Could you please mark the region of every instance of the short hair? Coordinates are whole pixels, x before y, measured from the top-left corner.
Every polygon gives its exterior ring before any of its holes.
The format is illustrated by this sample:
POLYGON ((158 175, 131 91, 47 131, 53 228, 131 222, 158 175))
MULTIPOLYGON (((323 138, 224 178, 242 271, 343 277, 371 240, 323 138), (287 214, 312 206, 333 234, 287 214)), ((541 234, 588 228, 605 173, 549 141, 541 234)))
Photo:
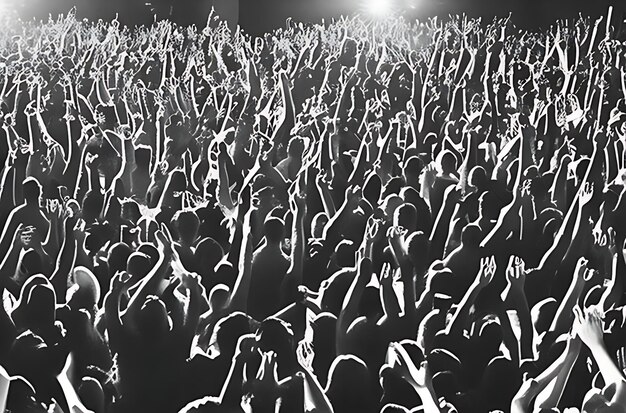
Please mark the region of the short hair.
POLYGON ((38 180, 33 177, 27 177, 23 182, 23 193, 24 199, 28 202, 37 202, 42 192, 42 187, 38 180))
POLYGON ((265 236, 268 241, 274 243, 280 242, 284 239, 285 235, 285 225, 283 220, 277 217, 270 217, 265 220, 264 227, 265 236))

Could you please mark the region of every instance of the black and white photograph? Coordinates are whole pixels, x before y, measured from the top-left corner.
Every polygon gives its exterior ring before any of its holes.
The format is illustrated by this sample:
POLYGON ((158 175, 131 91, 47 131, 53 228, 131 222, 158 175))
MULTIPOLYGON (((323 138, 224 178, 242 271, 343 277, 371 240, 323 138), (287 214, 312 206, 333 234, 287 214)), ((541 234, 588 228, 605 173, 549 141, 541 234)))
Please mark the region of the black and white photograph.
POLYGON ((0 0, 0 413, 626 413, 626 0, 0 0))

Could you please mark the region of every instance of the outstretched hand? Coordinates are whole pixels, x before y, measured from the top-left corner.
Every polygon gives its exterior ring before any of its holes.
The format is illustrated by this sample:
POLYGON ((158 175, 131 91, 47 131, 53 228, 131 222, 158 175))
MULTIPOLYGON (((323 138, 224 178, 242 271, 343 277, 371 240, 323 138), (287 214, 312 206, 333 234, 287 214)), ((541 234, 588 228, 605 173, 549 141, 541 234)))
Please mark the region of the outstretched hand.
POLYGON ((511 256, 507 267, 506 274, 507 280, 510 285, 514 288, 519 291, 523 291, 524 285, 525 285, 526 275, 525 263, 524 260, 517 256, 511 256))
POLYGON ((479 271, 475 280, 475 283, 477 286, 482 288, 486 286, 493 280, 497 267, 494 256, 481 258, 480 267, 479 271))
POLYGON ((599 307, 593 306, 588 308, 583 311, 579 306, 573 308, 575 319, 573 327, 573 332, 590 348, 597 346, 603 345, 603 320, 604 315, 599 307))

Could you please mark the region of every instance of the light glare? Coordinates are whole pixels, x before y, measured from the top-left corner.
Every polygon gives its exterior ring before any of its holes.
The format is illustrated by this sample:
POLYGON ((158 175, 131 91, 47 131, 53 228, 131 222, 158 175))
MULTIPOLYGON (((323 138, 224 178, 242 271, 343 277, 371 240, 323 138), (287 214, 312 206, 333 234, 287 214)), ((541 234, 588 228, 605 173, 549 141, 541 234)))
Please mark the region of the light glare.
POLYGON ((387 14, 391 11, 391 0, 367 0, 367 10, 370 15, 377 16, 383 16, 387 14))

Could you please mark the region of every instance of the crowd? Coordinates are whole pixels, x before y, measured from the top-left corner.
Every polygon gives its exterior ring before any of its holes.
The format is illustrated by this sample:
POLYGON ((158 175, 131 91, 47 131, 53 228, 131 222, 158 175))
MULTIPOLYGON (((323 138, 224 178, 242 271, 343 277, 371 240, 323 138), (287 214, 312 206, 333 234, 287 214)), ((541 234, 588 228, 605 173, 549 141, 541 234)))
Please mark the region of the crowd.
POLYGON ((425 22, 377 21, 348 17, 322 26, 288 22, 285 27, 258 39, 234 32, 211 15, 206 28, 183 27, 164 21, 131 30, 116 22, 78 21, 71 15, 46 22, 5 22, 0 40, 0 227, 0 410, 17 413, 264 412, 368 413, 417 412, 626 412, 626 318, 624 245, 626 236, 626 47, 605 19, 561 22, 539 33, 521 32, 506 18, 488 23, 459 17, 425 22))

